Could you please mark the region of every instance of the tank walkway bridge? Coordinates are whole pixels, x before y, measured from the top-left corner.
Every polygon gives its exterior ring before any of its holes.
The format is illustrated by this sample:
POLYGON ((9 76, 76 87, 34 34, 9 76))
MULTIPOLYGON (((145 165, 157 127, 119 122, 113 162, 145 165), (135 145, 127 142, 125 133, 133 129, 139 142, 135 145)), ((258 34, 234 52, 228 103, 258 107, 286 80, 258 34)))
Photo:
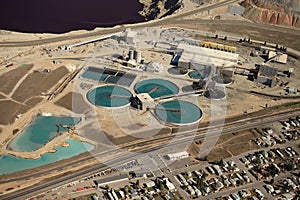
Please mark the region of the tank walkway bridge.
POLYGON ((154 101, 158 101, 167 99, 172 98, 178 98, 186 96, 199 95, 199 96, 204 94, 205 90, 203 89, 199 89, 201 90, 194 90, 192 91, 179 94, 175 94, 167 95, 155 98, 153 98, 154 101))

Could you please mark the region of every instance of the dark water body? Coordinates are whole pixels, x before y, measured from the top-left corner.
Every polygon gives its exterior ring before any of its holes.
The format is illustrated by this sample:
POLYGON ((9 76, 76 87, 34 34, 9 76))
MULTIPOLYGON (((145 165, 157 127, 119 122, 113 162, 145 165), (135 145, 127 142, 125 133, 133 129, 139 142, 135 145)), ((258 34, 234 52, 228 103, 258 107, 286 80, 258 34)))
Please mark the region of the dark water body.
POLYGON ((138 0, 0 0, 0 29, 22 32, 33 33, 62 33, 77 30, 91 30, 97 27, 111 27, 117 25, 128 23, 144 22, 146 20, 137 13, 143 9, 143 5, 138 2, 138 0))

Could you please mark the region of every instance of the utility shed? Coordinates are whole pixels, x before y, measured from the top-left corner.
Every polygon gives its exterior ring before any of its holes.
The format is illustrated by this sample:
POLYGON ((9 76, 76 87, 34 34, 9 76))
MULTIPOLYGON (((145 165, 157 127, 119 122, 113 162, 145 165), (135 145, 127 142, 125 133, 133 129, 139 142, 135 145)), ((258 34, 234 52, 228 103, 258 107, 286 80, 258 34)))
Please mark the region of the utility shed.
POLYGON ((286 54, 278 54, 277 52, 273 51, 269 51, 268 56, 268 60, 271 59, 273 60, 271 61, 277 62, 282 64, 286 64, 287 62, 288 55, 286 54))
POLYGON ((137 94, 137 98, 141 107, 140 108, 140 109, 145 111, 149 108, 154 108, 155 106, 155 104, 153 98, 147 93, 140 93, 142 94, 137 94))

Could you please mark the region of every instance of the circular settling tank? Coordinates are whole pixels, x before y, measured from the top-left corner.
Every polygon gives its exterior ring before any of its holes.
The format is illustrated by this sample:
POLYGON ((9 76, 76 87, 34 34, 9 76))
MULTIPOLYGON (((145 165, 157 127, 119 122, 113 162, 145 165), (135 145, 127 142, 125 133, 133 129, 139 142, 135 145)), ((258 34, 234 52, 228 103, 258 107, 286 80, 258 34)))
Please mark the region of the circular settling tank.
POLYGON ((186 125, 195 123, 199 121, 202 117, 202 111, 196 105, 186 101, 173 100, 171 101, 164 102, 156 106, 155 110, 155 114, 163 121, 176 125, 186 125))
POLYGON ((90 90, 87 95, 88 100, 93 104, 97 106, 106 107, 119 107, 123 106, 128 105, 130 104, 130 100, 132 96, 131 92, 128 90, 124 88, 117 86, 102 86, 104 87, 100 87, 90 90))
POLYGON ((224 85, 230 85, 232 82, 233 81, 232 78, 225 76, 217 76, 213 77, 213 80, 218 83, 224 85))
POLYGON ((188 73, 188 74, 190 78, 197 79, 204 79, 205 78, 199 71, 195 70, 188 73))
POLYGON ((187 69, 186 68, 172 67, 168 69, 168 73, 174 75, 183 75, 187 74, 187 69))
POLYGON ((214 89, 216 90, 207 90, 204 94, 204 96, 210 99, 216 99, 214 100, 224 99, 226 96, 225 92, 221 91, 222 90, 218 90, 214 89))
POLYGON ((141 93, 148 93, 152 98, 156 98, 169 95, 176 94, 180 91, 179 90, 177 86, 173 83, 169 81, 162 79, 150 79, 139 82, 135 86, 135 91, 140 94, 141 93))

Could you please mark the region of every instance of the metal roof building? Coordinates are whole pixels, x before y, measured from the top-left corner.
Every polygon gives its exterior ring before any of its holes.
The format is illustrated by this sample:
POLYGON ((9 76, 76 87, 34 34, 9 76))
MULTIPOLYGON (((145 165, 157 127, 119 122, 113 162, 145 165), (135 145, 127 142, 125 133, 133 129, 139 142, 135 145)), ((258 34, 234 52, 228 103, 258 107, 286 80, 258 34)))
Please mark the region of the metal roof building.
POLYGON ((206 48, 207 47, 194 46, 186 44, 179 44, 177 48, 179 50, 182 52, 178 62, 178 66, 181 67, 190 68, 194 68, 194 65, 213 66, 222 67, 226 67, 231 66, 236 64, 238 60, 239 54, 214 49, 206 48))
POLYGON ((167 154, 168 159, 172 161, 173 161, 189 157, 189 154, 185 151, 181 152, 171 154, 167 154))
POLYGON ((137 36, 137 32, 133 31, 129 28, 127 28, 124 32, 124 38, 125 42, 129 45, 133 45, 133 46, 137 44, 138 41, 137 36))
POLYGON ((264 65, 260 65, 258 73, 258 75, 263 76, 271 77, 275 77, 277 75, 278 71, 278 69, 276 68, 264 65))
POLYGON ((98 180, 94 181, 94 183, 95 183, 97 187, 109 184, 118 182, 128 180, 128 175, 126 174, 122 174, 124 175, 115 176, 111 177, 98 180))
POLYGON ((260 65, 257 74, 256 81, 259 83, 266 84, 264 85, 269 85, 270 87, 274 86, 277 82, 276 75, 277 77, 278 69, 276 68, 264 65, 260 65))
POLYGON ((278 54, 277 52, 273 51, 269 51, 268 55, 268 59, 270 59, 274 58, 273 61, 276 62, 280 63, 285 64, 287 63, 288 55, 286 54, 278 54))

